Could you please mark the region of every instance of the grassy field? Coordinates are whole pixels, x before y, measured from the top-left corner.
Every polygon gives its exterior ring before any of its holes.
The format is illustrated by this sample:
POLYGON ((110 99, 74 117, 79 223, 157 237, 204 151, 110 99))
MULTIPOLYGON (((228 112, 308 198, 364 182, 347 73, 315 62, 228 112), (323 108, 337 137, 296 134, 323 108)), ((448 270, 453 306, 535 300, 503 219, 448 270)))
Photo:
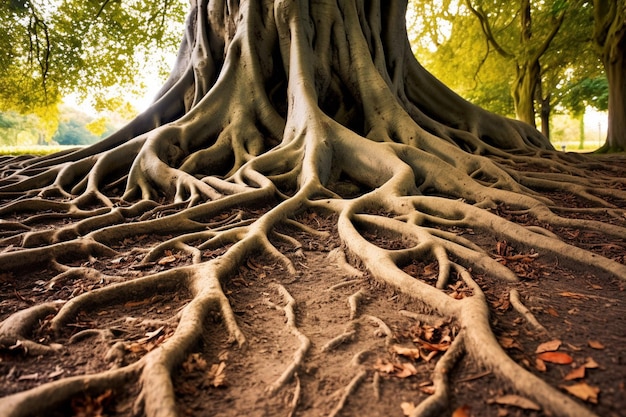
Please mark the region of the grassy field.
MULTIPOLYGON (((28 155, 41 156, 68 149, 78 147, 76 146, 67 146, 55 145, 51 146, 43 145, 35 145, 31 146, 0 146, 0 156, 5 155, 11 155, 15 156, 20 155, 28 155)), ((556 150, 563 150, 561 146, 565 146, 565 151, 570 152, 592 152, 597 149, 597 144, 589 142, 591 143, 586 143, 584 149, 580 150, 578 148, 578 142, 560 143, 552 143, 556 150)))
POLYGON ((576 140, 575 142, 552 142, 552 145, 558 150, 562 151, 564 149, 561 147, 565 146, 565 152, 592 152, 598 149, 598 145, 597 142, 589 141, 585 142, 583 149, 579 149, 579 144, 576 140))
POLYGON ((0 155, 8 155, 12 156, 23 155, 29 155, 40 156, 45 155, 72 148, 76 148, 78 146, 70 146, 54 145, 50 146, 46 145, 34 145, 30 146, 0 146, 0 155))

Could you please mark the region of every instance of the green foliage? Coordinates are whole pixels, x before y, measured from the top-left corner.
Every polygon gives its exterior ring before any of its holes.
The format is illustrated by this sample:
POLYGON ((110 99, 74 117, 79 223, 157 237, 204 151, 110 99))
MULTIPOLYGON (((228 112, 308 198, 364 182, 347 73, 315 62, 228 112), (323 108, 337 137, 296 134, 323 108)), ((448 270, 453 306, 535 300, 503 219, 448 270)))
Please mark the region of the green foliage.
POLYGON ((39 121, 37 117, 33 115, 24 116, 14 112, 8 112, 4 113, 0 113, 0 145, 11 146, 16 146, 23 142, 24 145, 29 145, 36 144, 40 133, 38 131, 39 121))
POLYGON ((9 129, 13 127, 15 122, 11 119, 10 114, 8 114, 0 113, 0 129, 9 129))
POLYGON ((485 39, 478 22, 470 13, 463 3, 449 1, 438 9, 433 8, 432 2, 425 0, 412 0, 412 5, 415 14, 420 16, 421 25, 416 24, 413 28, 413 47, 420 62, 436 77, 466 99, 493 112, 510 116, 514 115, 512 98, 510 92, 510 84, 515 75, 514 68, 507 64, 506 60, 494 53, 485 39))
POLYGON ((480 106, 495 113, 511 116, 514 114, 512 98, 510 92, 510 84, 515 75, 514 68, 503 58, 493 53, 485 39, 478 22, 468 11, 463 4, 456 2, 449 4, 447 9, 440 9, 439 13, 429 14, 424 10, 432 3, 426 0, 414 0, 415 13, 422 16, 421 20, 427 22, 424 27, 416 26, 412 37, 420 41, 412 43, 416 54, 421 63, 436 77, 463 97, 480 106), (433 27, 443 28, 444 31, 433 29, 433 27))
POLYGON ((53 136, 57 130, 59 122, 59 110, 57 105, 49 105, 44 107, 37 107, 34 112, 35 116, 37 116, 38 126, 38 130, 41 134, 40 136, 43 141, 47 143, 51 142, 53 136))
POLYGON ((84 114, 74 109, 63 107, 58 128, 53 138, 54 143, 61 145, 87 145, 92 144, 107 136, 116 130, 119 126, 114 126, 107 117, 100 117, 96 118, 84 114))
POLYGON ((100 117, 96 119, 85 125, 85 128, 94 135, 98 137, 102 136, 106 131, 106 127, 107 119, 106 117, 100 117))
MULTIPOLYGON (((566 98, 569 88, 603 78, 604 74, 601 63, 592 47, 593 15, 592 5, 586 0, 547 0, 530 2, 532 22, 530 41, 523 42, 520 20, 520 1, 488 0, 473 0, 469 3, 487 17, 488 27, 496 43, 490 41, 485 34, 480 22, 467 6, 466 0, 455 1, 447 0, 435 8, 429 0, 412 0, 413 15, 421 16, 411 28, 414 48, 419 60, 437 77, 461 95, 476 104, 496 113, 512 116, 514 112, 514 104, 511 95, 520 63, 538 52, 556 20, 565 12, 560 28, 539 60, 540 65, 541 93, 543 97, 550 97, 550 103, 553 108, 561 106, 571 109, 573 96, 566 98)), ((593 96, 578 96, 587 103, 599 109, 593 96)))
POLYGON ((0 145, 0 155, 11 155, 9 156, 25 155, 42 156, 51 154, 72 148, 75 146, 48 145, 17 146, 11 146, 9 147, 0 145))
POLYGON ((106 117, 95 118, 64 106, 60 106, 60 111, 54 106, 51 112, 47 114, 48 119, 42 118, 34 114, 24 115, 14 112, 0 113, 0 146, 25 146, 57 144, 62 145, 86 145, 94 143, 114 132, 121 123, 115 125, 106 117))
POLYGON ((576 82, 568 84, 565 89, 566 93, 564 94, 561 102, 573 115, 577 117, 584 114, 586 106, 591 106, 601 111, 608 111, 608 99, 609 93, 608 82, 605 77, 593 78, 595 79, 586 78, 576 82))
POLYGON ((85 97, 90 91, 100 91, 114 85, 129 87, 135 84, 138 72, 146 70, 144 57, 150 50, 159 49, 175 50, 179 43, 183 25, 171 22, 182 22, 187 7, 182 1, 162 0, 153 1, 137 0, 126 1, 114 0, 3 0, 0 4, 0 109, 24 112, 58 103, 61 97, 70 93, 77 93, 85 97))
POLYGON ((54 137, 54 142, 55 142, 61 145, 87 145, 95 142, 101 138, 95 135, 86 128, 85 125, 76 120, 70 120, 59 124, 59 127, 54 137))

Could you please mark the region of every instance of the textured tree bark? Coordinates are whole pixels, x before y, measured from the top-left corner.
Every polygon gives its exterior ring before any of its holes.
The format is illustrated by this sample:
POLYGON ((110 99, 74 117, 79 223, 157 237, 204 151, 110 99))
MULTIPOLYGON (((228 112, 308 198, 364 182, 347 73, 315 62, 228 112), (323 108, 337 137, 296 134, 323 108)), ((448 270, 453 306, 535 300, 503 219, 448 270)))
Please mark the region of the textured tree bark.
POLYGON ((603 60, 609 86, 609 103, 608 110, 609 114, 608 123, 606 144, 602 147, 600 151, 616 152, 622 152, 626 151, 626 45, 626 28, 623 28, 619 39, 613 39, 603 60))
POLYGON ((530 62, 525 62, 518 66, 517 71, 517 78, 513 85, 514 89, 513 94, 515 111, 517 119, 526 123, 534 127, 536 126, 535 117, 535 110, 534 106, 537 88, 540 77, 540 68, 538 60, 530 62))
POLYGON ((608 111, 609 115, 607 136, 606 143, 598 152, 622 152, 626 150, 626 19, 626 3, 622 0, 594 0, 594 16, 595 20, 594 31, 594 36, 606 72, 609 88, 609 102, 608 111))
MULTIPOLYGON (((297 217, 308 211, 333 214, 341 251, 373 279, 407 295, 427 314, 448 319, 460 330, 434 370, 435 393, 412 414, 437 417, 446 411, 450 371, 459 360, 471 360, 490 370, 514 391, 532 399, 553 416, 589 416, 591 411, 514 362, 499 345, 491 328, 487 298, 469 271, 478 271, 507 286, 518 280, 515 274, 492 257, 491 250, 453 232, 456 227, 467 227, 580 268, 626 280, 625 265, 569 244, 541 226, 522 226, 500 215, 500 208, 532 218, 539 224, 593 231, 619 237, 626 235, 623 207, 626 191, 611 188, 615 180, 584 168, 612 169, 610 161, 555 153, 546 138, 527 124, 497 116, 468 103, 429 74, 412 56, 404 22, 407 1, 193 0, 176 65, 154 104, 125 128, 92 147, 40 158, 0 160, 0 216, 14 220, 1 222, 0 274, 17 281, 27 268, 58 272, 49 285, 76 276, 93 278, 108 285, 45 306, 13 313, 0 325, 0 348, 24 347, 31 352, 55 354, 59 345, 32 340, 33 323, 56 310, 46 329, 49 339, 65 341, 68 325, 83 310, 96 311, 162 294, 188 293, 190 298, 168 321, 173 330, 166 341, 131 364, 120 366, 127 352, 123 340, 112 345, 105 357, 113 363, 107 371, 63 378, 0 399, 0 409, 8 416, 38 415, 69 401, 87 387, 98 393, 131 381, 140 388, 134 405, 149 417, 178 415, 172 376, 198 343, 213 336, 208 315, 218 312, 231 340, 242 347, 247 341, 222 285, 231 281, 251 256, 261 254, 295 277, 297 273, 298 232, 326 236, 297 217), (114 264, 119 242, 147 239, 137 250, 142 269, 177 252, 189 262, 140 275, 111 277, 90 267, 93 260, 114 264), (589 203, 585 212, 611 215, 615 224, 577 218, 541 194, 545 189, 569 193, 589 203), (419 258, 434 260, 438 266, 436 285, 403 271, 402 267, 419 258), (444 291, 453 280, 467 287, 472 296, 456 300, 444 291), (390 249, 377 244, 367 232, 384 233, 405 247, 390 249), (59 218, 68 223, 58 227, 47 227, 59 218), (298 231, 291 236, 280 231, 281 226, 298 231)), ((311 342, 297 328, 295 301, 283 285, 278 286, 289 330, 299 343, 293 359, 270 388, 271 394, 282 390, 304 365, 311 342)), ((348 397, 371 370, 362 370, 345 391, 348 397)), ((356 294, 351 300, 351 319, 358 315, 356 294)), ((110 334, 107 329, 91 329, 90 334, 110 334)))

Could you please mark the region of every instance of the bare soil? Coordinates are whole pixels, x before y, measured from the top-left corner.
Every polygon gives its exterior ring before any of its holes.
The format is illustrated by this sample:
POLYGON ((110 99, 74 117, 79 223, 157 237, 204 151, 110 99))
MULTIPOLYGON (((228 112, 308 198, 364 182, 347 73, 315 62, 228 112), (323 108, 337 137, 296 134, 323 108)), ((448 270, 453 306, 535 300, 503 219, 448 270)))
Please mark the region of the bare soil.
MULTIPOLYGON (((428 323, 413 313, 424 313, 419 303, 378 284, 367 275, 360 276, 343 268, 329 255, 339 244, 335 237, 323 240, 297 230, 283 230, 302 241, 304 250, 287 254, 297 267, 296 275, 287 273, 281 265, 252 257, 233 280, 223 284, 248 343, 242 350, 232 345, 218 313, 206 323, 206 336, 178 370, 174 378, 181 416, 305 416, 336 415, 399 416, 432 393, 432 371, 445 346, 445 337, 459 331, 448 322, 428 323), (303 367, 286 387, 271 397, 267 391, 291 362, 301 342, 286 325, 285 301, 278 290, 279 283, 294 297, 297 329, 312 341, 303 367), (416 358, 400 353, 402 347, 422 353, 416 358), (358 299, 355 316, 351 318, 350 297, 358 299), (327 344, 341 334, 350 334, 341 343, 327 344), (351 383, 357 381, 354 391, 347 394, 351 383), (386 335, 382 322, 392 332, 386 335)), ((598 415, 609 417, 626 416, 626 295, 623 281, 595 276, 583 270, 572 270, 538 254, 520 251, 488 235, 479 235, 471 229, 453 230, 491 249, 493 256, 519 274, 521 282, 508 285, 474 274, 487 295, 492 309, 492 325, 501 344, 516 361, 559 389, 585 384, 597 392, 597 398, 578 399, 598 415), (517 287, 522 301, 548 331, 544 334, 534 329, 510 306, 509 290, 517 287), (571 357, 572 363, 561 364, 539 359, 538 345, 555 340, 561 341, 556 357, 571 357), (572 371, 583 372, 572 378, 572 371)), ((182 291, 133 303, 122 300, 116 307, 83 312, 54 342, 64 344, 60 354, 31 356, 17 348, 0 351, 0 397, 63 377, 99 372, 111 366, 110 358, 104 358, 116 341, 125 341, 119 365, 129 364, 167 339, 176 324, 169 319, 190 298, 182 291), (113 336, 106 339, 88 334, 69 343, 72 335, 93 328, 109 328, 113 336)), ((451 376, 453 389, 448 416, 544 416, 542 411, 528 410, 515 394, 479 365, 463 360, 451 376)), ((108 284, 107 280, 93 281, 87 277, 49 284, 56 271, 26 272, 17 280, 0 275, 0 319, 38 303, 68 298, 108 284)), ((137 381, 97 396, 83 395, 50 411, 49 416, 136 416, 132 400, 140 389, 137 381)), ((139 276, 192 261, 177 252, 152 264, 139 264, 141 258, 132 251, 142 242, 122 242, 116 259, 95 259, 83 264, 114 276, 139 276)), ((626 240, 611 240, 602 236, 570 230, 552 230, 567 241, 625 263, 626 240)), ((405 266, 404 271, 428 281, 436 279, 436 263, 415 262, 405 266)), ((302 220, 320 230, 333 231, 337 220, 306 212, 302 220)), ((453 297, 467 296, 469 290, 458 281, 447 292, 453 297)), ((45 344, 51 341, 44 321, 34 340, 45 344)), ((383 246, 393 247, 400 244, 373 233, 368 237, 383 246)), ((220 255, 206 250, 205 259, 220 255)), ((532 219, 516 218, 519 223, 532 223, 532 219)), ((558 203, 567 205, 567 194, 558 203)))

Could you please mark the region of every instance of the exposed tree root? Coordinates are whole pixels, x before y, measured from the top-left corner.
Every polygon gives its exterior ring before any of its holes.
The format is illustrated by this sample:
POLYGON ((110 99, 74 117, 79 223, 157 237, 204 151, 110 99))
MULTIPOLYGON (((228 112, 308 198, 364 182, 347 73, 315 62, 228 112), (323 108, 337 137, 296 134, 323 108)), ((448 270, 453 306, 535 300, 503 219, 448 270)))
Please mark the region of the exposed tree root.
MULTIPOLYGON (((438 416, 446 409, 454 382, 449 373, 459 361, 474 361, 497 376, 507 388, 535 401, 551 416, 591 416, 590 410, 515 363, 498 344, 489 323, 489 305, 471 273, 481 273, 509 287, 512 304, 536 330, 546 331, 520 302, 514 284, 519 277, 503 263, 508 255, 494 253, 495 242, 505 241, 517 252, 508 259, 555 262, 626 281, 626 265, 565 242, 566 231, 596 232, 622 240, 626 233, 626 185, 607 173, 622 169, 624 160, 559 154, 539 133, 520 123, 488 113, 462 100, 427 73, 412 57, 402 25, 406 2, 320 2, 288 1, 234 2, 194 0, 176 67, 154 105, 123 130, 92 147, 41 158, 0 160, 0 272, 4 280, 19 280, 35 272, 52 271, 46 287, 51 291, 70 281, 87 280, 98 287, 7 315, 0 326, 0 349, 23 348, 29 355, 54 354, 88 337, 107 347, 108 370, 64 378, 0 398, 0 409, 8 416, 36 415, 70 401, 88 385, 91 393, 101 392, 132 382, 141 383, 135 410, 151 417, 178 415, 177 399, 172 376, 204 336, 213 337, 208 315, 218 313, 231 343, 244 347, 247 341, 223 287, 259 253, 298 280, 306 253, 301 234, 323 240, 337 235, 342 246, 329 258, 354 279, 330 286, 329 291, 344 290, 368 277, 409 297, 421 313, 403 313, 427 324, 445 320, 459 329, 449 349, 437 361, 432 377, 435 394, 419 404, 413 415, 438 416), (68 325, 83 313, 94 314, 125 303, 184 294, 183 308, 149 324, 172 329, 156 348, 131 359, 128 340, 113 340, 106 325, 73 333, 68 325), (118 274, 109 271, 121 258, 120 249, 130 246, 139 262, 137 270, 118 274), (408 272, 407 266, 421 261, 436 265, 434 282, 426 271, 408 272), (315 216, 326 214, 337 220, 336 230, 320 230, 315 216), (550 193, 567 193, 577 204, 559 208, 550 193), (457 299, 448 294, 454 285, 467 291, 457 299), (36 332, 43 332, 50 342, 37 343, 36 332), (587 220, 586 214, 605 215, 605 220, 587 220), (35 328, 51 315, 41 330, 35 328)), ((298 327, 296 301, 282 284, 277 284, 288 331, 298 342, 291 361, 267 390, 274 395, 295 378, 295 389, 289 413, 298 412, 301 385, 297 374, 306 363, 312 342, 298 327)), ((358 336, 365 323, 374 324, 388 347, 394 333, 382 319, 364 313, 362 288, 349 297, 349 322, 344 332, 320 347, 329 356, 358 336)), ((339 414, 370 374, 375 399, 380 397, 380 373, 368 371, 357 357, 356 371, 330 415, 339 414)))
POLYGON ((298 330, 296 323, 296 317, 294 311, 295 301, 286 289, 282 285, 278 285, 277 288, 279 292, 286 302, 284 309, 287 322, 287 328, 298 340, 299 346, 294 355, 293 361, 291 363, 283 372, 279 378, 273 384, 269 386, 267 390, 270 395, 274 395, 279 390, 288 382, 297 371, 302 364, 305 356, 310 346, 310 341, 308 337, 298 330))
POLYGON ((300 380, 297 374, 295 372, 294 377, 296 384, 293 395, 293 398, 290 405, 290 410, 288 416, 288 417, 292 417, 296 411, 297 408, 299 404, 301 392, 301 389, 300 380))
POLYGON ((367 371, 362 370, 351 379, 350 383, 346 386, 342 395, 340 399, 335 407, 331 412, 329 416, 333 417, 338 415, 343 409, 350 396, 356 391, 363 381, 367 375, 367 371))
POLYGON ((361 299, 364 298, 365 294, 363 290, 362 289, 351 295, 348 299, 348 303, 350 310, 350 320, 352 320, 356 318, 358 313, 358 306, 361 299))
POLYGON ((449 348, 442 357, 438 360, 433 373, 434 394, 419 404, 412 413, 410 417, 427 416, 435 416, 440 415, 445 412, 449 402, 450 391, 449 380, 449 375, 452 369, 463 353, 463 340, 462 333, 459 333, 449 348))
POLYGON ((546 328, 540 324, 533 314, 523 304, 520 299, 519 292, 515 289, 511 289, 510 294, 510 300, 511 304, 515 310, 519 312, 530 325, 534 327, 534 329, 542 333, 547 333, 546 328))
POLYGON ((356 323, 351 322, 345 330, 341 334, 334 338, 330 340, 321 347, 321 351, 324 352, 330 351, 343 344, 351 341, 355 339, 356 333, 356 323))

